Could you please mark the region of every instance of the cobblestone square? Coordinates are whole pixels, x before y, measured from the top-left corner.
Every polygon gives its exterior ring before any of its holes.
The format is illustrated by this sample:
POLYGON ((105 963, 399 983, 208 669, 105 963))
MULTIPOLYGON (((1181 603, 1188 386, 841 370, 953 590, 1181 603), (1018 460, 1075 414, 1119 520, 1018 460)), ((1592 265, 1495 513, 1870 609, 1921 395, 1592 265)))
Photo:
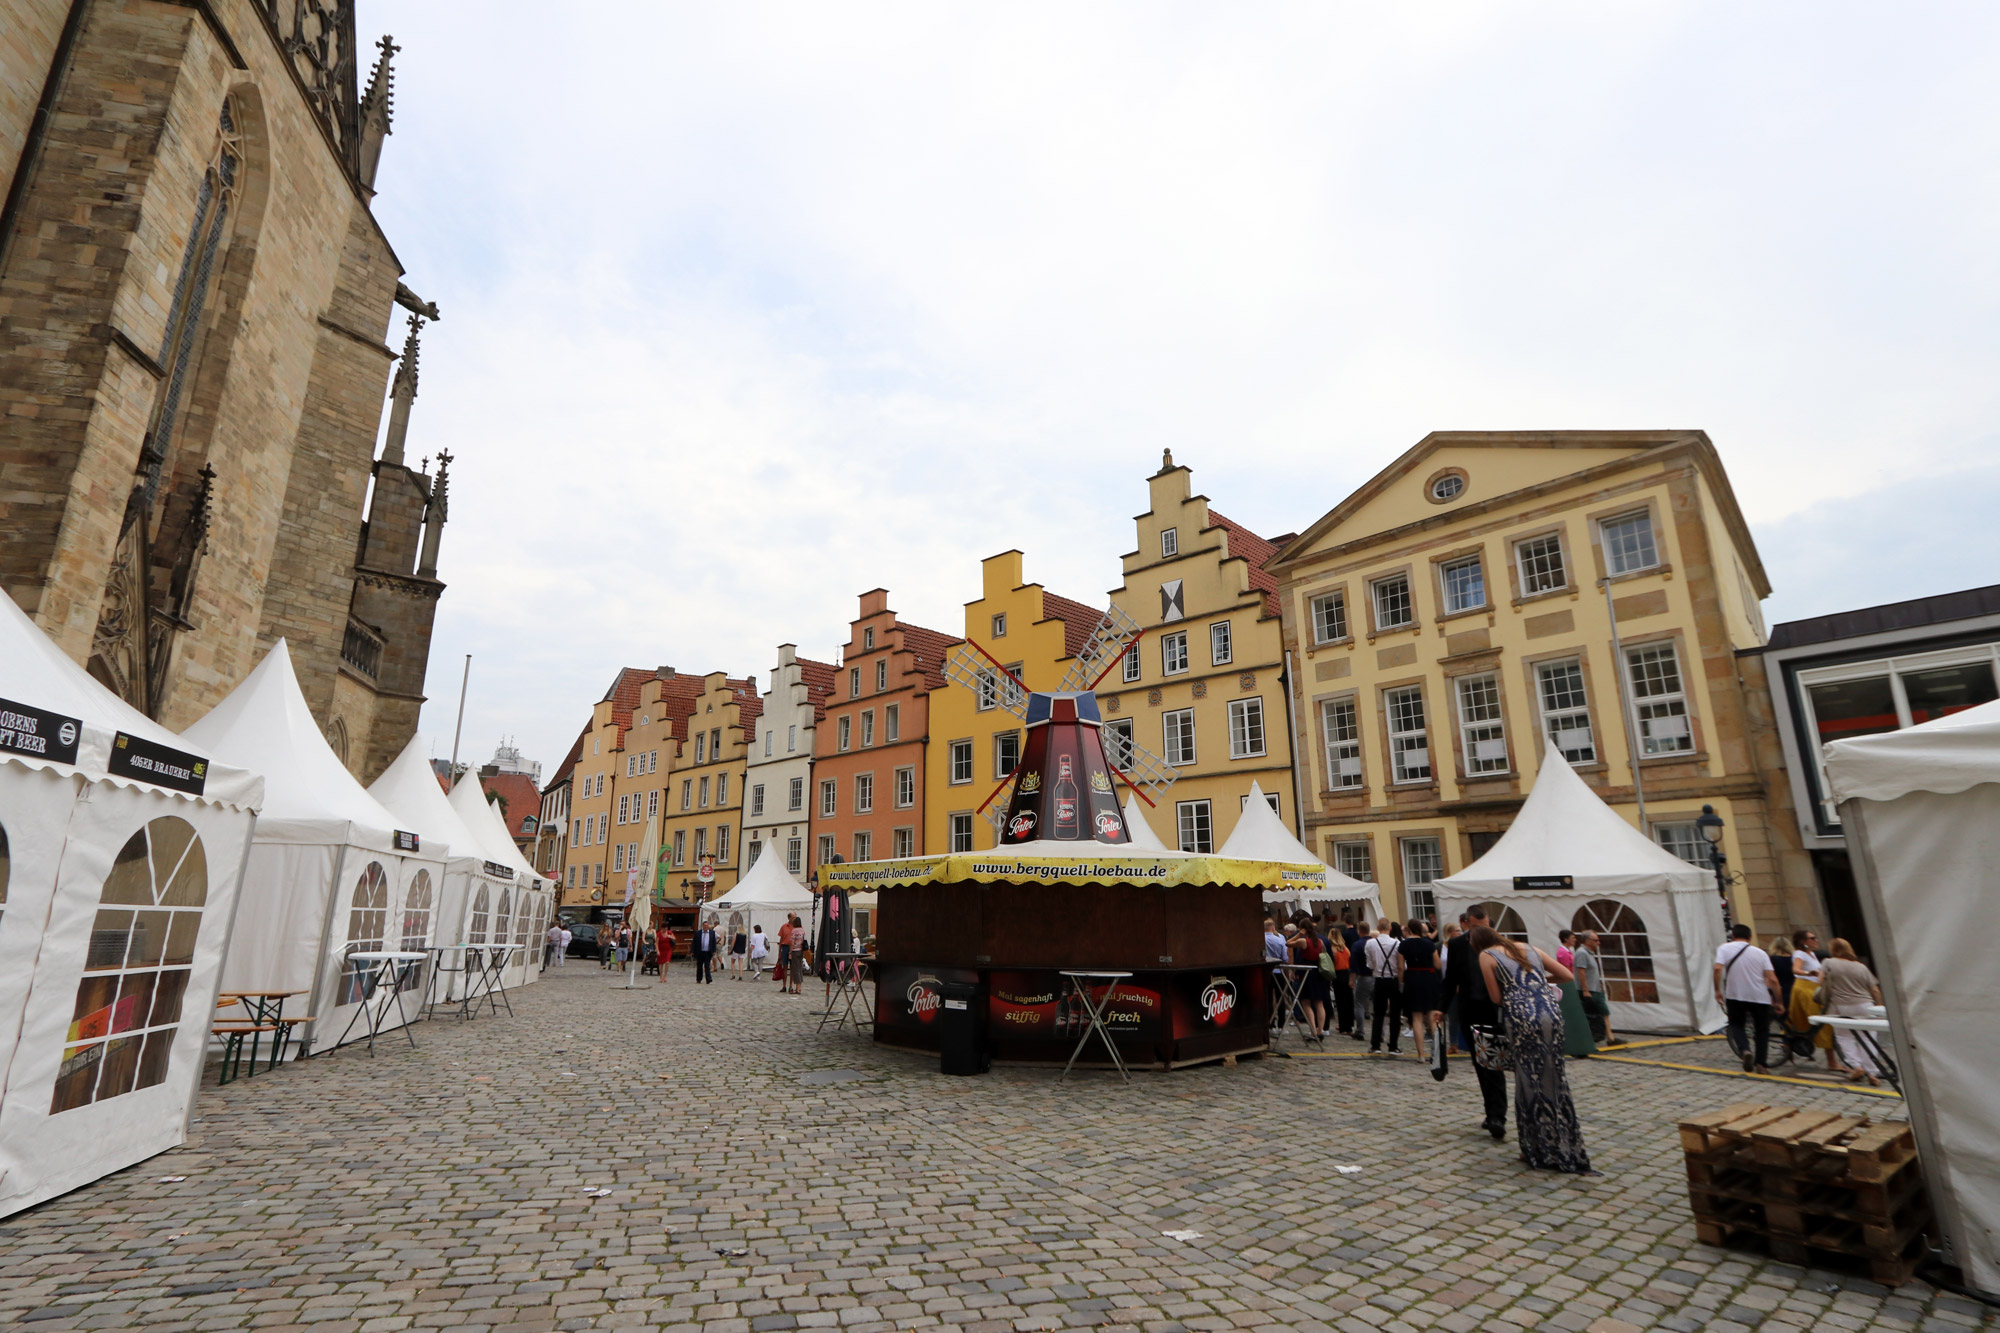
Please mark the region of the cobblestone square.
POLYGON ((783 998, 766 982, 695 987, 684 967, 665 984, 622 994, 596 965, 578 961, 512 998, 515 1015, 418 1024, 415 1051, 400 1036, 201 1093, 188 1145, 0 1224, 0 1325, 69 1328, 389 1330, 659 1328, 718 1333, 959 1326, 972 1333, 1088 1328, 1168 1333, 1263 1329, 1963 1329, 1993 1326, 1984 1308, 1916 1281, 1900 1289, 1703 1247, 1693 1237, 1674 1121, 1746 1098, 1900 1117, 1900 1102, 1846 1092, 1605 1060, 1572 1064, 1572 1084, 1599 1181, 1536 1174, 1480 1129, 1476 1087, 1461 1067, 1440 1088, 1415 1061, 1369 1059, 1340 1039, 1324 1055, 1116 1078, 1004 1067, 976 1080, 940 1077, 933 1062, 878 1049, 862 1036, 814 1034, 820 997, 783 998))

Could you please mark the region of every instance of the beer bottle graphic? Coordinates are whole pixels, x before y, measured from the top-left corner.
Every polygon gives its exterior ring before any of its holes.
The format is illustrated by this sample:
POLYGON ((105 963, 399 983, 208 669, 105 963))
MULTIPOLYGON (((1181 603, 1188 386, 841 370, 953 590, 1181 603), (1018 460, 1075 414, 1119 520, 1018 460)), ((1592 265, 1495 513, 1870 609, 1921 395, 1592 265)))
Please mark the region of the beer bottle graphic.
POLYGON ((1079 835, 1079 794, 1077 785, 1072 773, 1072 757, 1066 754, 1059 757, 1058 777, 1051 794, 1053 802, 1052 838, 1056 840, 1076 840, 1079 835))

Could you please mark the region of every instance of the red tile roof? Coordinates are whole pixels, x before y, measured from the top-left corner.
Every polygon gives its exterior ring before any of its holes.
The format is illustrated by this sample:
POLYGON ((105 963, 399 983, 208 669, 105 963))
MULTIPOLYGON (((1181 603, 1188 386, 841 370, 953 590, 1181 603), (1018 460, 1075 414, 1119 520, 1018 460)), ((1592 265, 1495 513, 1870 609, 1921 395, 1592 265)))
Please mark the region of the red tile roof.
POLYGON ((915 664, 924 674, 927 690, 942 689, 945 683, 943 668, 945 657, 950 647, 963 640, 958 637, 897 620, 893 624, 900 637, 900 646, 913 654, 915 664))
POLYGON ((543 789, 545 793, 568 780, 575 766, 580 760, 583 741, 589 730, 587 725, 579 734, 571 749, 556 770, 550 781, 543 789))
POLYGON ((1229 556, 1244 558, 1248 564, 1248 583, 1263 594, 1267 616, 1276 617, 1280 614, 1277 580, 1264 569, 1264 564, 1277 553, 1281 546, 1256 534, 1245 527, 1209 508, 1210 528, 1223 528, 1229 536, 1229 556))
POLYGON ((730 688, 739 709, 739 720, 742 725, 746 743, 753 729, 753 723, 763 712, 763 700, 757 690, 754 678, 726 679, 726 683, 730 688))
POLYGON ((795 658, 800 670, 800 677, 807 688, 809 702, 813 705, 815 723, 824 720, 827 703, 836 688, 838 667, 833 664, 802 658, 795 658))
POLYGON ((1043 590, 1043 619, 1060 619, 1064 625, 1065 655, 1074 658, 1081 653, 1092 632, 1105 614, 1080 602, 1043 590))
POLYGON ((504 823, 517 844, 533 842, 533 830, 523 830, 523 820, 530 818, 539 819, 541 808, 539 793, 529 775, 518 773, 502 773, 487 775, 482 773, 477 776, 482 788, 490 797, 498 796, 501 803, 500 812, 504 823))
POLYGON ((669 734, 677 741, 686 742, 690 736, 689 726, 694 706, 703 689, 703 677, 678 672, 672 677, 663 678, 659 706, 670 723, 669 734))

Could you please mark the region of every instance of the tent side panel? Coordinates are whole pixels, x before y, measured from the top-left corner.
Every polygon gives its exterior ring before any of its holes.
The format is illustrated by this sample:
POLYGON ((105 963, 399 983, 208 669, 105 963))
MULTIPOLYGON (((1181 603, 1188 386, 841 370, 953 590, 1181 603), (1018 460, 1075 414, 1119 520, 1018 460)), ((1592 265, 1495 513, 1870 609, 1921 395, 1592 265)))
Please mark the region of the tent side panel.
MULTIPOLYGON (((236 992, 263 990, 308 990, 313 984, 339 847, 258 841, 252 845, 230 950, 222 972, 222 990, 236 992)), ((287 1012, 305 1013, 306 996, 288 1004, 287 1012)))
POLYGON ((0 1098, 4 1096, 32 981, 53 904, 66 835, 77 798, 78 779, 55 769, 0 762, 0 830, 4 835, 10 856, 4 902, 0 902, 0 1098))

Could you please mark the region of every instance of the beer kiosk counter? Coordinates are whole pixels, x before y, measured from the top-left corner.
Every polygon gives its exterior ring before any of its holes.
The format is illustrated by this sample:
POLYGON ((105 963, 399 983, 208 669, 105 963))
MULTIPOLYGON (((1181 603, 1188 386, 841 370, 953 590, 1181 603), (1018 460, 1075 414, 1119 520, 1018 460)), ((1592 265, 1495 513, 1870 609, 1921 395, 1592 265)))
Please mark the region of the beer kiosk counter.
POLYGON ((1106 1020, 1128 1065, 1168 1068, 1263 1051, 1268 1045, 1271 998, 1262 940, 1263 893, 1296 876, 1301 867, 1133 846, 1101 744, 1096 697, 1088 691, 1029 696, 1026 741, 997 849, 821 867, 823 886, 878 893, 875 1041, 915 1051, 937 1051, 942 988, 947 983, 973 984, 986 1011, 990 1055, 1008 1062, 1065 1062, 1083 1033, 1085 1017, 1060 974, 1065 970, 1130 972, 1114 992, 1106 1020))

